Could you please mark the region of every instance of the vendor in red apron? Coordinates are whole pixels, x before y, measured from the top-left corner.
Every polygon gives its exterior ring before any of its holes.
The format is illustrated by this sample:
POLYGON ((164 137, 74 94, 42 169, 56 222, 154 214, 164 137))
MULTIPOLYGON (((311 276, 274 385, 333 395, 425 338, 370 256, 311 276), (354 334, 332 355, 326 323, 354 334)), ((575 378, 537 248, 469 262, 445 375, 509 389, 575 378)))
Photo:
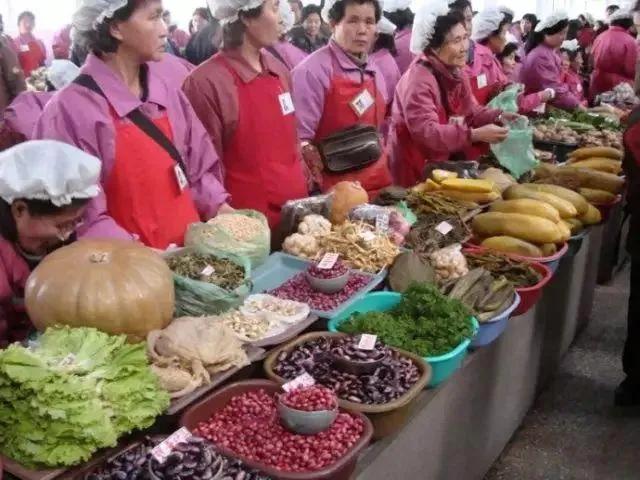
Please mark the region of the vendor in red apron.
POLYGON ((29 274, 47 254, 60 247, 75 240, 75 231, 81 221, 89 200, 99 195, 100 160, 72 146, 56 141, 30 141, 0 152, 0 348, 4 348, 7 343, 24 340, 32 328, 24 308, 24 290, 29 274))
POLYGON ((46 48, 43 42, 35 37, 33 33, 35 26, 35 15, 29 11, 24 11, 18 17, 18 22, 19 34, 14 40, 15 47, 20 64, 26 77, 30 76, 32 71, 44 65, 46 58, 46 48))
POLYGON ((258 210, 266 215, 272 229, 279 224, 281 207, 286 201, 308 197, 307 180, 305 176, 296 133, 295 114, 299 111, 292 98, 288 71, 285 65, 265 50, 278 42, 280 34, 278 0, 209 0, 209 6, 213 14, 223 25, 223 45, 221 51, 194 70, 184 83, 183 89, 196 111, 221 157, 224 168, 224 185, 232 198, 231 205, 235 208, 258 210))
POLYGON ((83 226, 79 232, 82 236, 137 238, 146 245, 158 249, 165 249, 172 244, 182 245, 187 227, 192 223, 210 219, 219 212, 231 209, 226 204, 229 197, 222 183, 222 168, 211 141, 184 94, 160 75, 146 63, 162 61, 167 31, 162 18, 162 4, 160 0, 141 2, 133 0, 83 0, 74 17, 75 36, 90 52, 78 78, 53 98, 46 106, 34 130, 35 138, 55 139, 73 144, 102 160, 101 177, 103 192, 90 203, 83 226))
MULTIPOLYGON (((333 36, 328 45, 313 53, 292 71, 294 98, 298 111, 298 132, 302 143, 303 155, 314 176, 314 180, 324 193, 341 181, 359 181, 372 198, 377 192, 391 184, 391 178, 381 136, 375 137, 382 127, 389 102, 383 74, 377 64, 369 61, 368 55, 375 40, 377 24, 381 17, 381 8, 377 0, 327 0, 323 10, 323 17, 333 28, 333 36), (373 127, 373 139, 370 135, 364 139, 373 150, 366 156, 350 155, 346 165, 349 170, 339 174, 329 158, 321 158, 320 152, 328 137, 344 132, 355 127, 373 127)), ((367 146, 354 144, 348 148, 357 151, 367 146)))
POLYGON ((464 24, 464 19, 458 12, 449 12, 446 1, 431 1, 423 4, 416 14, 412 36, 411 50, 419 56, 399 82, 393 106, 390 145, 392 171, 395 184, 409 187, 421 181, 426 164, 462 157, 469 159, 465 153, 475 144, 499 143, 507 137, 508 130, 501 125, 502 120, 511 120, 515 115, 481 106, 476 101, 463 71, 466 63, 468 44, 468 34, 464 24))

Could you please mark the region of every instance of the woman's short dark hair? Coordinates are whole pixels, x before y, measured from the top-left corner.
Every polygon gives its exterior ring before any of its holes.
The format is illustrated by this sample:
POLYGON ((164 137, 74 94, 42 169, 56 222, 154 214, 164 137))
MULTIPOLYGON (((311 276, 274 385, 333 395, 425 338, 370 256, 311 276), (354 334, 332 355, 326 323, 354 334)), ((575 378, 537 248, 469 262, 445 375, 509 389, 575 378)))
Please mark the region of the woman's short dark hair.
POLYGON ((373 48, 374 52, 379 50, 386 49, 391 53, 391 55, 395 57, 397 54, 397 48, 396 48, 394 35, 389 34, 385 34, 379 33, 373 48))
MULTIPOLYGON (((20 201, 24 202, 30 215, 36 217, 44 217, 59 214, 70 208, 77 208, 86 205, 90 199, 74 199, 71 204, 63 207, 56 206, 49 201, 25 199, 15 199, 14 201, 20 201)), ((0 235, 10 242, 15 244, 18 240, 17 226, 11 208, 11 204, 0 198, 0 235)))
MULTIPOLYGON (((509 43, 504 47, 503 51, 498 54, 497 55, 498 60, 501 61, 505 58, 508 57, 514 53, 517 53, 519 46, 515 43, 509 43)), ((518 58, 516 55, 516 59, 518 60, 518 58)))
POLYGON ((256 8, 244 11, 240 11, 238 14, 239 18, 235 22, 228 23, 223 26, 223 37, 222 46, 223 50, 228 50, 238 48, 243 44, 246 27, 242 21, 242 19, 254 19, 259 17, 262 13, 264 3, 256 8))
POLYGON ((435 30, 428 48, 435 49, 442 47, 446 41, 447 34, 457 25, 459 24, 464 26, 464 17, 459 11, 451 11, 447 15, 441 16, 436 19, 435 26, 435 30))
POLYGON ((341 22, 344 18, 346 14, 346 10, 347 6, 352 5, 356 5, 373 4, 375 11, 375 18, 376 22, 380 21, 382 14, 380 3, 376 0, 338 0, 332 7, 329 12, 329 19, 334 22, 337 23, 341 22))
POLYGON ((450 3, 449 2, 449 6, 450 10, 455 11, 461 13, 463 13, 465 9, 469 8, 472 9, 472 5, 470 1, 468 0, 455 0, 454 2, 450 3))
POLYGON ((569 20, 562 20, 554 25, 541 31, 536 32, 532 35, 527 43, 525 50, 527 54, 529 53, 538 46, 543 43, 544 39, 546 35, 554 35, 559 33, 569 26, 569 20))
POLYGON ((321 17, 321 9, 318 5, 312 4, 311 4, 302 8, 301 15, 301 21, 303 22, 311 15, 316 14, 321 17))
POLYGON ((611 21, 611 26, 616 26, 622 28, 626 30, 630 29, 634 24, 633 19, 631 18, 620 18, 622 19, 618 19, 611 21))
POLYGON ((191 15, 193 16, 197 15, 204 19, 208 21, 212 21, 212 16, 208 8, 204 7, 199 7, 195 9, 193 14, 191 15))
POLYGON ((579 33, 581 28, 581 25, 579 20, 576 19, 574 20, 569 21, 568 26, 567 36, 567 40, 572 40, 577 39, 579 33))
POLYGON ((17 19, 17 24, 19 25, 22 21, 24 19, 29 19, 33 22, 35 22, 35 14, 30 11, 24 11, 19 14, 19 15, 17 19))
POLYGON ((581 49, 572 50, 566 49, 561 48, 561 52, 566 53, 568 56, 570 61, 574 62, 578 55, 582 53, 581 49))
POLYGON ((400 31, 412 25, 414 21, 414 14, 408 7, 407 9, 394 11, 395 12, 385 12, 383 13, 386 18, 396 25, 397 29, 400 31))

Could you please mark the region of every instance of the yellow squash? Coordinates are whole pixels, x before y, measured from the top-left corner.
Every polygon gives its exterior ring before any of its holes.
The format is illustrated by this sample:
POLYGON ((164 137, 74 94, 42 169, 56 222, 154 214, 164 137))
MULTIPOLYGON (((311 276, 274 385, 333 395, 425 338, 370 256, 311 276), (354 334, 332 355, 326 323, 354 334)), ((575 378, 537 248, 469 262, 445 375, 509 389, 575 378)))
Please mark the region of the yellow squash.
POLYGON ((564 242, 568 241, 570 239, 571 235, 571 231, 569 226, 563 221, 557 223, 557 226, 561 233, 561 238, 560 242, 564 242))
POLYGON ((547 203, 553 207, 558 211, 561 218, 571 218, 577 216, 578 213, 573 204, 566 200, 555 195, 524 186, 525 185, 514 185, 505 191, 504 196, 505 199, 521 199, 526 198, 541 201, 547 203))
MULTIPOLYGON (((577 215, 582 215, 588 210, 588 203, 584 197, 572 190, 561 186, 550 184, 529 184, 525 184, 522 186, 533 189, 537 191, 552 194, 571 203, 575 208, 577 212, 577 215)), ((572 218, 570 217, 562 217, 565 218, 572 218)))
POLYGON ((614 174, 619 174, 622 170, 622 165, 620 161, 611 159, 603 158, 591 158, 587 159, 576 161, 569 164, 569 167, 574 168, 587 168, 598 171, 614 174))
POLYGON ((445 170, 437 169, 432 171, 432 176, 431 174, 433 180, 438 183, 442 183, 444 181, 448 179, 453 179, 458 178, 458 173, 445 170))
POLYGON ((477 215, 473 220, 472 224, 474 233, 478 236, 484 238, 498 236, 511 236, 532 243, 540 244, 549 243, 558 243, 562 242, 563 235, 556 223, 549 220, 534 216, 515 213, 488 212, 477 215))
POLYGON ((574 218, 570 219, 568 219, 564 220, 567 225, 570 229, 572 235, 576 235, 584 230, 584 226, 582 222, 578 219, 574 218))
POLYGON ((530 257, 542 257, 543 255, 541 250, 536 246, 520 239, 508 236, 496 236, 485 239, 481 244, 481 246, 496 251, 530 257))
POLYGON ((557 224, 560 220, 559 211, 549 204, 541 201, 527 198, 521 198, 523 199, 506 200, 498 201, 492 204, 490 210, 491 211, 507 213, 518 213, 536 216, 550 220, 557 224))
POLYGON ((487 193, 469 192, 460 191, 456 190, 451 190, 443 189, 438 192, 438 194, 445 196, 449 198, 466 202, 471 202, 479 204, 486 204, 497 200, 501 197, 500 194, 494 191, 491 191, 487 193))
POLYGON ((466 179, 450 178, 442 181, 441 184, 445 190, 450 190, 474 193, 491 193, 494 189, 494 182, 485 180, 473 179, 466 179))
POLYGON ((581 148, 574 151, 569 155, 573 159, 583 159, 597 157, 612 158, 610 159, 622 160, 624 155, 623 152, 617 149, 609 147, 590 147, 586 148, 581 148))
POLYGON ((600 211, 594 206, 590 204, 587 212, 578 219, 585 225, 594 225, 599 223, 602 221, 602 217, 600 211))
POLYGON ((556 254, 558 250, 556 244, 551 243, 549 244, 544 244, 540 246, 541 252, 542 250, 542 254, 541 256, 545 257, 549 257, 556 254))
POLYGON ((603 190, 592 189, 586 188, 580 188, 579 192, 586 200, 592 204, 597 205, 601 205, 613 203, 616 199, 616 195, 603 190))

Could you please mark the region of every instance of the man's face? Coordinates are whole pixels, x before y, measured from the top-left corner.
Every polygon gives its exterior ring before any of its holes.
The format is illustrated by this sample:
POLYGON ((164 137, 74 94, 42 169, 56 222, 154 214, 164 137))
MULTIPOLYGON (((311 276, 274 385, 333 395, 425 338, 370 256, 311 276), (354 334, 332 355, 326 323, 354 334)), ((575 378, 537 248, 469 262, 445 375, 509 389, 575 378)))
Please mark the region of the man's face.
POLYGON ((4 27, 3 18, 0 14, 0 33, 1 35, 4 31, 4 27))

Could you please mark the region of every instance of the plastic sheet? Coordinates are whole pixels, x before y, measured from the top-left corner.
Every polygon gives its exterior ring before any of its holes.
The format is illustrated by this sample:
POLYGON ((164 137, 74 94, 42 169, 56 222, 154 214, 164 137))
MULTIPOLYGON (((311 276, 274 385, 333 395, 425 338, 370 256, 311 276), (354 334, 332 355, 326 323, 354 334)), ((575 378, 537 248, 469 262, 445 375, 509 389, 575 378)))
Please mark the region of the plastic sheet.
POLYGON ((329 219, 332 195, 328 194, 296 200, 289 201, 282 207, 281 222, 280 228, 284 237, 288 236, 297 231, 298 225, 306 215, 317 214, 329 219))

